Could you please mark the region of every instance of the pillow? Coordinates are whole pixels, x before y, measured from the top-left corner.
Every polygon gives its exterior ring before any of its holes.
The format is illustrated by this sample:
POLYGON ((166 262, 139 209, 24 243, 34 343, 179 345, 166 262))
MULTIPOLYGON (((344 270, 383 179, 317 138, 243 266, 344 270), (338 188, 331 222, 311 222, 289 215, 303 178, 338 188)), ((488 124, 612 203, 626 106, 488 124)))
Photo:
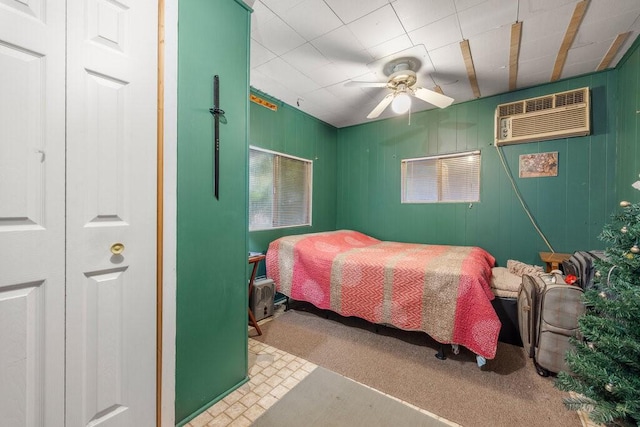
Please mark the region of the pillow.
POLYGON ((522 280, 520 276, 510 273, 507 268, 503 267, 492 267, 492 275, 490 283, 492 290, 498 290, 510 292, 515 293, 515 297, 516 296, 522 282, 522 280))
POLYGON ((519 276, 525 275, 532 275, 537 276, 545 273, 542 267, 530 265, 516 260, 507 260, 507 268, 510 273, 515 274, 519 276))

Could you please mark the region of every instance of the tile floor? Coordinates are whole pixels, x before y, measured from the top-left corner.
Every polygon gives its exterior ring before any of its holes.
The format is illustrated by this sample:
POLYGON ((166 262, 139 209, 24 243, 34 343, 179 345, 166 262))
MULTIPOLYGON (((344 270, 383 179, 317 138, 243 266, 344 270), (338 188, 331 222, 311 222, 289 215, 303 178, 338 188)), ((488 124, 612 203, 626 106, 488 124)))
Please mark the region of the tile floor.
MULTIPOLYGON (((249 426, 261 415, 317 367, 315 364, 253 339, 249 337, 249 374, 250 380, 242 386, 189 422, 185 427, 240 427, 249 426)), ((386 395, 454 427, 462 427, 457 424, 389 395, 386 395)), ((596 427, 584 413, 580 413, 580 418, 584 427, 596 427)), ((249 331, 250 336, 255 335, 255 329, 250 326, 249 331)), ((258 323, 261 324, 273 318, 269 318, 258 323)))
POLYGON ((239 388, 214 405, 187 424, 188 427, 249 426, 263 413, 317 367, 315 364, 249 338, 249 356, 250 366, 249 371, 250 381, 239 388))
MULTIPOLYGON (((273 347, 249 338, 249 373, 250 381, 245 384, 192 420, 185 427, 216 427, 220 426, 239 427, 249 426, 263 413, 274 404, 317 367, 317 365, 273 347)), ((442 421, 453 427, 461 426, 409 404, 410 403, 400 401, 405 404, 442 421)), ((250 334, 256 332, 250 327, 250 334)), ((394 399, 401 401, 393 396, 387 395, 394 399)))

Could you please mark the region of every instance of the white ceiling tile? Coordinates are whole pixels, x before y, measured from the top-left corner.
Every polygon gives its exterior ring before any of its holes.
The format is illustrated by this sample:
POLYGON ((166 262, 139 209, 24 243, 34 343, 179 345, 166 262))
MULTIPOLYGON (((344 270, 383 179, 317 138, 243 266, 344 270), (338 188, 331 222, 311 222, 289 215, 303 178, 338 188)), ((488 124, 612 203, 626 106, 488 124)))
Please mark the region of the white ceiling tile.
POLYGON ((509 88, 509 68, 503 68, 501 69, 496 69, 489 73, 477 73, 477 80, 481 96, 490 96, 495 94, 507 92, 509 88))
POLYGON ((312 45, 318 49, 326 58, 332 61, 346 61, 364 63, 372 62, 373 57, 369 54, 358 40, 346 26, 342 26, 312 41, 312 45))
MULTIPOLYGON (((595 22, 609 21, 610 19, 625 16, 633 21, 640 15, 640 1, 636 0, 615 0, 615 7, 611 7, 611 0, 592 0, 589 4, 585 15, 583 19, 582 25, 589 24, 595 22)), ((610 23, 609 27, 615 27, 615 24, 610 23)))
POLYGON ((283 60, 280 58, 276 58, 256 68, 256 70, 262 73, 268 77, 277 81, 282 82, 293 92, 300 94, 318 89, 319 87, 315 82, 297 70, 293 68, 283 60))
POLYGON ((344 71, 344 70, 332 63, 329 63, 319 67, 307 70, 305 73, 308 77, 312 79, 321 87, 326 87, 341 82, 345 82, 350 77, 344 71))
POLYGON ((309 104, 313 104, 319 106, 324 109, 329 109, 333 105, 341 101, 337 98, 330 92, 322 88, 306 93, 300 102, 301 105, 309 104))
POLYGON ((469 43, 475 68, 477 72, 481 72, 489 73, 495 70, 507 68, 509 63, 510 45, 510 28, 506 27, 502 27, 476 35, 469 40, 469 43))
POLYGON ((294 49, 281 56, 281 58, 295 68, 305 73, 316 68, 322 67, 330 63, 314 46, 309 43, 305 43, 305 44, 294 49))
POLYGON ((361 43, 365 48, 378 45, 388 40, 404 34, 404 30, 391 5, 388 5, 350 23, 347 26, 361 43))
POLYGON ((459 12, 468 9, 486 1, 487 0, 455 0, 454 3, 455 3, 455 7, 458 13, 459 12))
POLYGON ((520 61, 518 66, 519 76, 521 75, 532 74, 547 73, 549 78, 551 76, 555 62, 556 56, 554 55, 550 55, 543 57, 532 60, 520 61))
POLYGON ((359 80, 361 76, 368 74, 370 71, 366 64, 362 63, 354 62, 340 61, 342 62, 334 62, 333 64, 335 68, 346 75, 348 79, 357 79, 359 80))
POLYGON ((460 48, 459 43, 454 43, 428 52, 435 70, 432 75, 437 85, 444 86, 460 81, 468 81, 466 69, 460 48))
POLYGON ((569 76, 575 76, 590 73, 595 71, 600 62, 599 60, 590 60, 592 61, 578 62, 573 62, 569 63, 567 60, 567 63, 563 69, 562 78, 569 76))
MULTIPOLYGON (((604 57, 608 49, 615 37, 608 40, 606 40, 600 43, 591 43, 589 44, 571 48, 568 53, 567 57, 566 64, 577 63, 594 60, 601 59, 604 57)), ((595 71, 595 67, 594 69, 590 71, 595 71)))
MULTIPOLYGON (((462 36, 469 39, 482 97, 506 92, 508 83, 508 52, 511 24, 517 20, 523 24, 517 87, 524 88, 549 82, 557 53, 578 0, 307 0, 256 0, 253 4, 251 54, 251 86, 337 127, 372 122, 365 117, 389 91, 385 88, 345 87, 346 80, 386 81, 389 62, 405 56, 418 58, 423 64, 418 71, 418 85, 430 89, 436 84, 457 103, 474 98, 468 79, 459 44, 462 36), (310 45, 305 38, 313 38, 310 45)), ((562 76, 564 78, 591 72, 600 61, 616 36, 627 31, 633 31, 611 63, 616 65, 640 33, 640 0, 590 0, 585 17, 569 52, 562 76)), ((413 112, 432 108, 429 104, 415 100, 413 112)), ((386 110, 379 118, 394 117, 398 120, 407 120, 386 110)))
POLYGON ((414 44, 424 44, 426 49, 430 51, 462 40, 462 34, 459 27, 457 18, 454 14, 450 16, 422 27, 410 32, 409 35, 414 44))
POLYGON ((517 86, 519 88, 528 87, 539 84, 549 82, 555 62, 555 55, 551 56, 552 55, 528 61, 519 61, 518 71, 517 86))
POLYGON ((343 0, 325 0, 325 1, 344 23, 347 24, 370 13, 379 8, 388 4, 388 0, 351 0, 347 1, 343 0))
POLYGON ((376 59, 386 57, 395 53, 409 48, 413 46, 413 44, 407 35, 405 34, 387 41, 381 44, 367 49, 367 50, 375 60, 376 59))
MULTIPOLYGON (((261 2, 270 10, 274 13, 278 15, 282 15, 283 14, 300 3, 305 0, 258 0, 261 2)), ((254 7, 254 13, 257 13, 255 9, 254 7)))
POLYGON ((312 40, 337 28, 342 25, 341 21, 323 0, 304 0, 291 9, 280 15, 284 21, 306 40, 312 40))
POLYGON ((510 26, 517 21, 518 13, 518 2, 501 0, 489 0, 485 2, 460 12, 458 16, 463 37, 468 39, 478 34, 497 28, 505 26, 510 26))
POLYGON ((406 31, 410 32, 416 29, 440 20, 448 16, 455 14, 456 10, 453 0, 396 0, 392 5, 406 31))
POLYGON ((299 95, 289 89, 276 80, 254 69, 255 70, 251 70, 251 86, 290 105, 295 105, 295 102, 299 95))
POLYGON ((426 73, 433 71, 433 65, 424 45, 419 44, 384 57, 380 58, 366 65, 373 74, 379 79, 385 79, 393 70, 387 70, 387 66, 389 62, 402 58, 416 58, 420 63, 419 69, 414 70, 417 74, 426 73))
POLYGON ((560 14, 568 16, 565 26, 565 29, 573 12, 576 4, 580 0, 519 0, 519 6, 518 19, 521 21, 526 21, 539 14, 546 15, 560 14))
POLYGON ((253 30, 250 36, 262 45, 277 55, 281 55, 305 43, 305 40, 283 21, 279 18, 275 17, 262 25, 261 28, 253 30))
POLYGON ((364 102, 370 102, 373 100, 378 100, 387 94, 388 89, 384 88, 367 87, 349 86, 345 86, 343 82, 326 87, 325 89, 331 93, 337 98, 344 101, 348 104, 357 106, 364 102))
POLYGON ((614 39, 619 33, 627 31, 619 31, 622 29, 631 28, 640 14, 640 7, 635 13, 631 13, 614 16, 610 16, 605 20, 593 20, 588 23, 583 22, 580 27, 576 35, 574 46, 579 46, 609 39, 614 39))
POLYGON ((254 11, 251 15, 251 27, 252 31, 260 29, 262 25, 277 16, 260 1, 257 1, 254 6, 254 11))
POLYGON ((444 94, 450 97, 454 98, 454 103, 462 102, 467 100, 474 99, 473 91, 471 87, 467 78, 466 78, 455 83, 440 86, 444 94))
POLYGON ((250 50, 250 64, 252 68, 254 68, 265 63, 272 59, 276 56, 275 54, 264 47, 261 44, 254 40, 252 40, 250 50))

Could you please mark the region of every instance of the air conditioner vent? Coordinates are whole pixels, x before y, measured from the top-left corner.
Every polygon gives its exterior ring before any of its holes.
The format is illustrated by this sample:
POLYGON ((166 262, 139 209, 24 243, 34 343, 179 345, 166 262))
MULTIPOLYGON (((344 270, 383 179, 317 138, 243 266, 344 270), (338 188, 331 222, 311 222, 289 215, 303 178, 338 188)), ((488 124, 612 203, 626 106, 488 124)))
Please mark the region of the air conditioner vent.
POLYGON ((520 114, 524 112, 523 107, 523 103, 521 102, 516 102, 518 103, 504 104, 500 106, 499 105, 500 110, 499 114, 501 115, 499 116, 506 116, 511 115, 520 114))
POLYGON ((590 106, 589 89, 585 88, 499 105, 496 109, 495 127, 496 133, 496 145, 548 140, 566 137, 590 135, 590 106))
POLYGON ((553 97, 546 97, 542 98, 538 98, 526 101, 526 112, 531 112, 550 109, 553 108, 553 97))
POLYGON ((584 103, 584 93, 583 89, 578 91, 575 91, 563 93, 556 96, 556 105, 557 107, 561 106, 577 104, 584 103))

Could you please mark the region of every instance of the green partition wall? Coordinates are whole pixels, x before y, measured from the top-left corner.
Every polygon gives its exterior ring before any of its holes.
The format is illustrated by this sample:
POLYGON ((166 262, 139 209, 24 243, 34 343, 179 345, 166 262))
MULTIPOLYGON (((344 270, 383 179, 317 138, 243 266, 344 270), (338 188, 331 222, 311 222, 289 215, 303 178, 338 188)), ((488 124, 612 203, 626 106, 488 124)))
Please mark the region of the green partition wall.
MULTIPOLYGON (((266 231, 258 231, 249 233, 249 246, 251 251, 266 251, 269 242, 284 235, 331 230, 335 229, 336 213, 336 155, 337 129, 297 109, 272 98, 258 91, 253 91, 256 95, 277 105, 277 112, 252 102, 250 106, 250 144, 255 146, 311 160, 313 161, 312 227, 297 227, 266 231)), ((264 275, 264 262, 260 267, 259 273, 264 275)))
POLYGON ((384 240, 445 244, 482 246, 494 255, 501 266, 510 258, 541 265, 537 252, 549 250, 527 218, 503 169, 494 144, 494 112, 498 104, 589 86, 591 91, 592 111, 592 134, 587 136, 511 145, 502 148, 506 162, 533 216, 556 252, 569 252, 599 248, 602 244, 597 237, 615 204, 616 108, 616 70, 584 76, 454 105, 442 110, 436 109, 413 114, 409 125, 406 115, 338 130, 337 227, 355 229, 384 240), (438 204, 401 204, 400 163, 403 159, 481 149, 481 201, 472 205, 462 203, 438 204), (518 155, 558 151, 559 159, 558 177, 519 179, 518 174, 518 155))
POLYGON ((179 2, 178 102, 177 257, 177 292, 175 421, 180 426, 247 380, 247 158, 248 99, 249 93, 248 74, 250 11, 241 1, 188 0, 179 2), (225 112, 220 124, 220 168, 219 201, 214 196, 213 117, 208 110, 213 107, 213 75, 220 77, 220 106, 225 112))
POLYGON ((640 57, 640 38, 638 38, 628 53, 618 66, 619 68, 617 82, 618 100, 617 113, 618 142, 619 150, 616 163, 617 179, 616 178, 618 201, 625 200, 636 202, 640 202, 640 191, 634 189, 631 184, 640 179, 640 57))

